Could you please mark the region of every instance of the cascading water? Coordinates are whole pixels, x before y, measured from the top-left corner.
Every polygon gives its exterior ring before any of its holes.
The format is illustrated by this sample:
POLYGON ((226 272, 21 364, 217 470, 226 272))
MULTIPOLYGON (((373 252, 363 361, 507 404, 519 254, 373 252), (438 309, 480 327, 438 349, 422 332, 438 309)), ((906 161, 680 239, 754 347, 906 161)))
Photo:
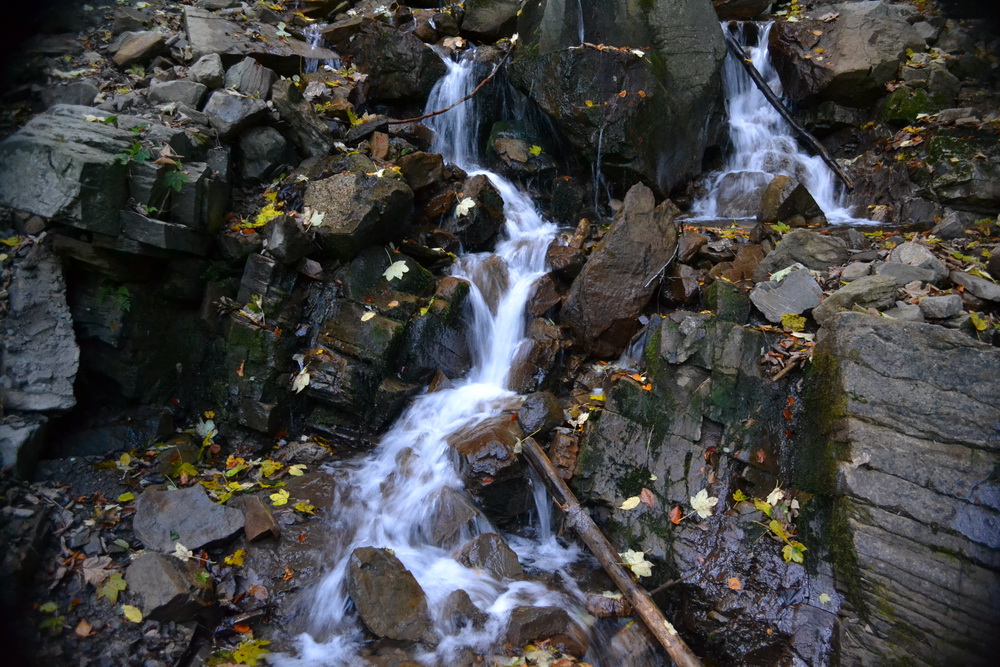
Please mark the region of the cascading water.
MULTIPOLYGON (((745 218, 756 216, 761 192, 775 175, 784 174, 794 177, 805 185, 831 223, 866 222, 853 217, 844 203, 844 195, 833 174, 820 157, 807 155, 800 149, 789 125, 765 98, 733 54, 729 54, 724 64, 723 83, 732 150, 724 170, 710 175, 706 181, 707 195, 693 204, 692 213, 698 219, 745 218)), ((772 22, 762 24, 740 23, 734 35, 740 45, 746 47, 752 36, 756 36, 756 44, 748 48, 751 61, 777 95, 781 94, 781 83, 768 53, 768 38, 772 22)), ((728 23, 723 23, 723 30, 727 30, 728 23)))
MULTIPOLYGON (((482 283, 488 279, 487 253, 463 255, 455 265, 454 274, 471 281, 473 370, 453 387, 418 397, 370 455, 359 462, 339 463, 332 472, 335 477, 337 519, 331 525, 333 547, 329 556, 330 568, 312 598, 309 634, 299 636, 299 657, 281 657, 277 662, 284 665, 359 665, 364 636, 345 589, 349 558, 356 547, 389 547, 420 584, 426 594, 439 644, 434 650, 414 657, 427 664, 449 664, 463 647, 487 656, 501 645, 511 610, 519 605, 558 606, 567 609, 578 608, 579 589, 561 570, 583 556, 578 548, 561 546, 550 531, 550 503, 544 492, 535 493, 540 519, 533 538, 506 536, 524 567, 558 574, 569 593, 556 591, 536 581, 499 581, 484 571, 467 568, 452 559, 450 551, 427 538, 436 507, 434 500, 450 490, 463 491, 446 437, 459 429, 499 413, 515 395, 505 387, 510 366, 524 340, 525 306, 533 281, 545 271, 544 254, 555 233, 555 226, 542 220, 526 195, 504 178, 479 168, 475 161, 472 102, 467 102, 429 122, 436 133, 434 148, 472 174, 486 174, 505 198, 506 234, 494 251, 509 271, 509 287, 491 309, 483 296, 482 283), (466 590, 473 602, 490 616, 484 628, 477 630, 470 625, 455 632, 439 611, 446 596, 459 589, 466 590)), ((470 58, 457 63, 446 60, 449 70, 433 91, 428 102, 428 109, 444 108, 469 92, 474 84, 475 63, 470 58)), ((463 539, 494 530, 484 519, 465 525, 463 539)))
MULTIPOLYGON (((307 26, 303 29, 303 36, 308 44, 311 48, 324 47, 323 35, 322 30, 328 26, 324 23, 314 23, 307 26)), ((306 58, 304 64, 304 73, 308 74, 317 72, 320 66, 320 59, 316 58, 306 58)), ((333 70, 340 69, 341 65, 339 59, 329 59, 323 61, 323 66, 328 67, 333 70)))

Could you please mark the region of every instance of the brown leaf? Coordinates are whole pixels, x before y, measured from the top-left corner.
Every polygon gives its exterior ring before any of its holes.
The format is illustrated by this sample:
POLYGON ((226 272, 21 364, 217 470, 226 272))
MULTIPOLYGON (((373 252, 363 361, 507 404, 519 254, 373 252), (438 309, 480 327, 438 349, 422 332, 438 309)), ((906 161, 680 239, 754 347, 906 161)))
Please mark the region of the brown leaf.
POLYGON ((623 90, 618 93, 618 97, 623 98, 625 98, 627 95, 627 91, 625 90, 623 90))
POLYGON ((90 584, 96 587, 103 583, 112 573, 107 569, 113 560, 107 556, 98 556, 85 559, 82 563, 82 573, 85 583, 90 584))
POLYGON ((743 589, 743 585, 739 578, 733 577, 728 579, 727 584, 730 589, 734 591, 739 591, 743 589))
POLYGON ((240 378, 244 377, 245 360, 242 360, 238 368, 236 369, 236 373, 240 378))
POLYGON ((761 464, 765 463, 766 459, 766 452, 762 449, 758 449, 755 454, 756 459, 757 463, 761 464))
POLYGON ((85 620, 81 620, 77 625, 74 631, 78 636, 86 638, 93 634, 93 628, 91 624, 85 620))
POLYGON ((669 516, 672 523, 676 525, 680 523, 682 516, 681 508, 678 504, 670 511, 669 516))
POLYGON ((786 401, 786 407, 793 407, 795 403, 795 399, 793 396, 789 396, 786 401))
POLYGON ((787 420, 791 420, 793 416, 791 411, 787 409, 786 409, 782 411, 782 413, 783 417, 787 420))
POLYGON ((253 597, 258 600, 265 600, 269 595, 268 590, 264 587, 260 585, 251 585, 248 590, 249 594, 253 597))
POLYGON ((284 568, 284 572, 283 581, 287 581, 293 578, 294 572, 291 567, 286 565, 284 568))
POLYGON ((655 507, 655 498, 653 494, 650 490, 643 487, 639 495, 641 503, 651 508, 655 507))

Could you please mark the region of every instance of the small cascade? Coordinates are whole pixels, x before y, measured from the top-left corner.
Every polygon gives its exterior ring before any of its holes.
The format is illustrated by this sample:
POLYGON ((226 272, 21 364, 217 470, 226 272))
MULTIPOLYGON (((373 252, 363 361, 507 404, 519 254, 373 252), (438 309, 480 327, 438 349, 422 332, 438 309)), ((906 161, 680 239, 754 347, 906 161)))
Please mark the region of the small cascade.
MULTIPOLYGON (((366 665, 359 657, 365 634, 345 588, 350 556, 357 547, 388 547, 414 576, 426 594, 438 647, 414 658, 427 665, 451 664, 462 649, 488 656, 500 648, 510 614, 517 605, 556 606, 570 610, 579 608, 579 590, 563 569, 584 557, 579 548, 558 543, 551 529, 551 503, 538 479, 532 479, 538 521, 531 537, 504 535, 524 567, 555 574, 566 590, 556 590, 535 580, 498 580, 485 571, 464 567, 452 558, 451 551, 429 539, 438 497, 463 490, 447 436, 501 412, 516 395, 505 387, 512 363, 525 339, 525 307, 533 281, 545 272, 545 252, 556 231, 554 224, 543 221, 527 196, 505 178, 481 168, 476 161, 473 101, 428 121, 436 135, 433 148, 471 174, 485 174, 505 198, 506 233, 493 253, 465 254, 454 265, 453 274, 471 281, 473 370, 452 388, 418 396, 372 452, 360 461, 340 462, 334 468, 337 518, 330 526, 329 570, 313 595, 309 612, 310 633, 299 636, 298 657, 281 656, 276 662, 282 665, 366 665), (485 627, 477 630, 470 625, 455 631, 440 611, 445 598, 461 588, 488 617, 485 627), (495 270, 486 264, 503 264, 507 279, 488 284, 495 270)), ((428 99, 428 110, 442 108, 469 93, 476 81, 476 64, 468 58, 460 62, 445 61, 449 70, 428 99)), ((497 529, 481 518, 463 526, 463 540, 497 529)))
MULTIPOLYGON (((318 48, 325 47, 323 36, 323 30, 329 25, 325 23, 312 23, 304 28, 303 33, 304 38, 311 48, 318 48)), ((317 72, 321 65, 320 59, 306 58, 304 65, 304 73, 308 74, 317 72)), ((336 71, 342 67, 339 59, 332 59, 322 60, 322 66, 336 71)))
MULTIPOLYGON (((723 82, 731 151, 723 170, 709 175, 704 184, 708 194, 693 204, 692 213, 698 219, 747 218, 756 216, 760 201, 760 194, 775 175, 783 174, 791 176, 804 184, 831 223, 867 222, 853 217, 848 210, 843 190, 833 173, 820 157, 807 155, 799 146, 789 125, 764 97, 734 55, 729 53, 724 65, 723 82)), ((768 36, 772 26, 771 22, 759 24, 740 22, 734 33, 735 40, 748 51, 752 62, 776 94, 782 94, 781 82, 771 61, 768 46, 768 36)), ((722 30, 727 30, 730 22, 724 22, 722 30)))

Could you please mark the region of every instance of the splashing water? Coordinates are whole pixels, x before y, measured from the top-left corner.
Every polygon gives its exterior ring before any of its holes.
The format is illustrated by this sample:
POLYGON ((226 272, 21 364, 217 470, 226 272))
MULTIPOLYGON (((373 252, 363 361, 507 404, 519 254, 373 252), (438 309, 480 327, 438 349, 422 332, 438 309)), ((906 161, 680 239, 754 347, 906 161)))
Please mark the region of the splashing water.
MULTIPOLYGON (((324 23, 311 23, 303 29, 303 36, 311 48, 317 48, 324 47, 323 30, 329 25, 324 23)), ((308 74, 317 72, 320 66, 320 59, 316 58, 306 58, 304 61, 304 73, 308 74)), ((341 65, 339 59, 331 59, 323 60, 323 66, 335 70, 340 69, 341 65)))
MULTIPOLYGON (((844 202, 845 195, 835 176, 819 156, 809 156, 801 150, 788 124, 764 97, 734 55, 729 53, 724 64, 723 83, 732 151, 724 170, 710 175, 706 181, 707 195, 693 204, 692 213, 697 218, 706 219, 755 217, 760 200, 760 194, 775 175, 784 174, 794 177, 805 185, 825 214, 830 223, 871 223, 853 217, 844 202)), ((758 44, 748 49, 751 61, 774 92, 781 96, 781 83, 768 53, 768 38, 772 22, 760 24, 740 24, 734 36, 741 46, 746 46, 750 32, 756 31, 758 44)))
MULTIPOLYGON (((579 589, 561 570, 583 556, 577 547, 558 544, 550 529, 550 501, 543 490, 535 493, 539 519, 534 538, 505 536, 524 566, 558 574, 565 591, 556 591, 536 581, 500 581, 483 571, 466 568, 452 558, 449 550, 430 541, 430 527, 444 493, 464 493, 446 437, 459 429, 500 413, 515 395, 505 387, 511 364, 524 342, 525 306, 533 281, 545 272, 544 254, 555 233, 555 226, 542 220, 526 195, 502 177, 477 167, 473 141, 475 112, 470 101, 429 122, 437 137, 432 147, 472 174, 486 174, 505 199, 505 238, 498 244, 494 255, 507 267, 509 287, 491 308, 483 294, 487 260, 498 262, 488 253, 462 255, 453 272, 471 282, 473 367, 467 378, 446 389, 418 397, 370 455, 359 462, 338 463, 334 469, 337 518, 331 525, 330 569, 314 593, 309 611, 310 633, 298 637, 298 657, 280 656, 273 661, 280 665, 356 665, 365 639, 344 587, 349 558, 355 547, 389 547, 420 584, 426 594, 439 644, 434 650, 414 657, 425 664, 449 664, 464 647, 486 656, 500 647, 512 608, 522 605, 553 606, 574 610, 579 589), (447 596, 460 588, 490 617, 483 629, 464 628, 451 632, 439 609, 447 596)), ((457 63, 446 60, 448 74, 437 84, 428 101, 428 110, 444 107, 467 94, 475 84, 475 64, 468 59, 457 63)), ((496 531, 482 518, 463 526, 459 544, 480 533, 496 531)), ((536 477, 532 486, 542 489, 536 477)))

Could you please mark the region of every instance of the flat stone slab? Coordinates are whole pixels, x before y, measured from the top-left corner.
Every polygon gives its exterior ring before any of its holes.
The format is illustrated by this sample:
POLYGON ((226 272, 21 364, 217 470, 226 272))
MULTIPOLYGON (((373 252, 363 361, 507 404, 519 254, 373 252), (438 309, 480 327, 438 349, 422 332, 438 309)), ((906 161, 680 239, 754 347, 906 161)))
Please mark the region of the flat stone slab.
POLYGON ((147 488, 137 500, 133 526, 135 534, 149 550, 172 553, 178 543, 192 550, 222 544, 244 529, 244 515, 240 510, 213 503, 201 485, 178 489, 160 485, 147 488))

